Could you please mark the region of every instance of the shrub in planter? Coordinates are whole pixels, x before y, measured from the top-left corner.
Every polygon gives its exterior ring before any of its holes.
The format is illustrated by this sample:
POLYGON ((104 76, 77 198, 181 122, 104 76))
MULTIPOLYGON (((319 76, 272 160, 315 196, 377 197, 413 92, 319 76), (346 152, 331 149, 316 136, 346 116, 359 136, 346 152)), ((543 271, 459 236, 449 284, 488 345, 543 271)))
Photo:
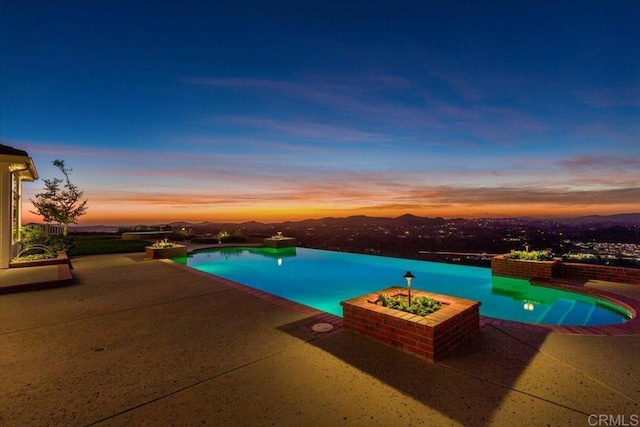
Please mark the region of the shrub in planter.
POLYGON ((35 226, 26 226, 20 230, 21 241, 20 239, 21 249, 20 253, 13 261, 22 261, 46 259, 53 259, 58 257, 58 252, 67 250, 74 246, 72 239, 66 236, 56 235, 48 235, 42 228, 35 226))
POLYGON ((553 255, 548 251, 544 250, 538 251, 512 251, 508 254, 505 255, 505 258, 511 259, 515 259, 535 261, 548 261, 553 259, 553 255))
POLYGON ((172 248, 176 246, 176 244, 175 243, 170 241, 166 238, 160 241, 156 241, 152 246, 154 248, 164 249, 168 248, 172 248))
POLYGON ((156 259, 165 258, 187 257, 187 249, 185 245, 181 245, 164 239, 164 240, 155 242, 154 244, 145 248, 145 251, 148 258, 156 259))
POLYGON ((410 306, 408 298, 400 294, 394 297, 382 292, 379 296, 379 303, 383 306, 422 316, 426 316, 437 311, 442 307, 442 303, 432 298, 424 296, 413 297, 410 306))

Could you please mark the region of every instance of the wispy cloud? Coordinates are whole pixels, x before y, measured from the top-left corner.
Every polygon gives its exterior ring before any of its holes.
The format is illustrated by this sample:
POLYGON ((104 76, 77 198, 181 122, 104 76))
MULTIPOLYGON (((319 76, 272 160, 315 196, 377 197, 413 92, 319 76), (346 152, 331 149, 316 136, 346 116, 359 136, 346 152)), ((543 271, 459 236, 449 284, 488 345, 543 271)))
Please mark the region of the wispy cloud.
POLYGON ((472 82, 468 76, 456 75, 450 72, 446 72, 433 69, 429 71, 431 75, 446 82, 452 89, 466 100, 474 102, 480 101, 485 96, 481 87, 481 86, 476 83, 472 82))
POLYGON ((623 87, 603 87, 597 90, 587 90, 583 89, 575 91, 575 95, 577 99, 587 105, 599 108, 626 107, 636 107, 640 106, 640 86, 627 86, 623 87))
POLYGON ((238 124, 253 127, 260 129, 273 130, 279 133, 296 137, 317 140, 348 142, 371 142, 388 140, 391 137, 382 133, 371 132, 365 131, 351 127, 344 127, 331 124, 306 121, 284 120, 278 120, 266 118, 239 116, 217 116, 212 119, 217 122, 221 122, 238 124))
POLYGON ((326 87, 321 87, 305 82, 274 80, 246 78, 188 78, 183 80, 185 83, 201 85, 226 89, 250 89, 270 92, 270 96, 277 95, 320 102, 330 105, 343 106, 352 104, 353 99, 350 97, 331 90, 326 87))
POLYGON ((30 156, 38 155, 51 157, 52 159, 59 158, 71 155, 89 157, 106 155, 113 156, 113 150, 105 147, 89 146, 78 146, 66 143, 54 142, 55 141, 47 142, 39 141, 19 140, 0 138, 1 144, 17 147, 27 151, 30 156))
POLYGON ((618 209, 622 207, 635 211, 640 210, 640 203, 632 200, 640 200, 640 187, 633 188, 593 191, 552 191, 533 188, 462 188, 443 187, 417 189, 390 199, 377 201, 378 203, 360 208, 385 211, 396 210, 422 213, 456 211, 463 215, 481 216, 483 211, 488 215, 497 215, 513 212, 519 215, 525 215, 544 211, 547 215, 560 212, 578 212, 585 208, 593 210, 597 209, 602 212, 607 212, 609 208, 618 209))
POLYGON ((606 169, 604 170, 618 171, 621 169, 631 169, 640 177, 640 153, 636 156, 627 157, 613 155, 595 156, 581 156, 568 159, 558 160, 558 164, 571 170, 591 170, 595 169, 599 170, 606 169))
MULTIPOLYGON (((287 98, 301 102, 300 114, 318 113, 316 107, 329 108, 332 114, 326 118, 334 124, 338 116, 341 121, 351 121, 352 131, 322 122, 298 119, 299 123, 312 125, 305 130, 291 125, 283 125, 272 118, 245 117, 246 122, 255 126, 259 125, 280 130, 299 137, 318 137, 323 131, 340 140, 352 140, 356 138, 376 138, 402 135, 436 144, 446 139, 448 146, 460 143, 464 146, 484 144, 488 141, 501 145, 513 145, 534 135, 539 135, 549 129, 536 117, 520 109, 475 102, 461 104, 452 102, 450 98, 417 86, 408 79, 386 74, 365 75, 358 79, 351 77, 334 76, 333 80, 326 78, 311 78, 289 81, 243 78, 245 79, 213 78, 186 79, 185 82, 222 89, 241 90, 249 91, 254 97, 287 98), (308 110, 303 105, 314 105, 313 110, 308 110), (460 134, 467 136, 461 140, 460 134)), ((455 77, 448 77, 448 81, 456 81, 455 77)), ((297 121, 288 116, 287 120, 297 121)))

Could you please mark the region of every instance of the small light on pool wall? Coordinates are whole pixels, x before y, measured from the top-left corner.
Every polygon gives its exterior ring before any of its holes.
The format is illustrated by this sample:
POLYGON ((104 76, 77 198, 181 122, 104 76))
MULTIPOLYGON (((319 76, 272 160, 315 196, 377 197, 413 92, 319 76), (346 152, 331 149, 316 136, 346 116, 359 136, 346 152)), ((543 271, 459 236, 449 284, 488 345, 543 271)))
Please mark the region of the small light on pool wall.
POLYGON ((283 262, 282 258, 278 258, 277 261, 277 265, 280 266, 281 266, 283 262))
POLYGON ((525 302, 523 306, 524 310, 529 311, 533 311, 535 307, 533 303, 529 301, 525 300, 525 302))
POLYGON ((403 278, 405 278, 407 282, 408 292, 408 303, 410 307, 411 305, 411 282, 412 280, 415 276, 409 271, 407 271, 403 276, 403 278))

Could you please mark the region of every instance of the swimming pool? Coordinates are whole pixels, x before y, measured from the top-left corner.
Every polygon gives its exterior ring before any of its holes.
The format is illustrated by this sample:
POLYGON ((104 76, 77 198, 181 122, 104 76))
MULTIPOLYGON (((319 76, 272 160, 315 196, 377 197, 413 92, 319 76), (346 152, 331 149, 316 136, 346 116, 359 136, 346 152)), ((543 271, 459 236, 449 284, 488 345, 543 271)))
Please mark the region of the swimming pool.
POLYGON ((342 317, 341 301, 396 285, 405 286, 403 275, 409 269, 415 275, 411 288, 481 301, 480 315, 513 321, 539 324, 573 326, 599 326, 623 323, 632 317, 625 309, 609 302, 578 293, 531 285, 528 280, 506 278, 491 275, 491 269, 404 259, 301 248, 272 249, 268 248, 223 248, 197 252, 177 261, 196 269, 250 286, 254 288, 342 317))

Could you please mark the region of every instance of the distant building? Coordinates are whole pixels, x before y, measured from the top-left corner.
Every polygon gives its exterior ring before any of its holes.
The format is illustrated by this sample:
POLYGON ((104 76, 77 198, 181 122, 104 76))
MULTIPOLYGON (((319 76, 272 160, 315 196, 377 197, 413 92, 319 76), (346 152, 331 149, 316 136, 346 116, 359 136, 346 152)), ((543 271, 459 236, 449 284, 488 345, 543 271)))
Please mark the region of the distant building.
POLYGON ((38 174, 32 159, 28 156, 27 152, 0 144, 0 269, 8 268, 10 260, 16 255, 20 238, 19 230, 22 224, 22 181, 32 182, 38 179, 38 174))

